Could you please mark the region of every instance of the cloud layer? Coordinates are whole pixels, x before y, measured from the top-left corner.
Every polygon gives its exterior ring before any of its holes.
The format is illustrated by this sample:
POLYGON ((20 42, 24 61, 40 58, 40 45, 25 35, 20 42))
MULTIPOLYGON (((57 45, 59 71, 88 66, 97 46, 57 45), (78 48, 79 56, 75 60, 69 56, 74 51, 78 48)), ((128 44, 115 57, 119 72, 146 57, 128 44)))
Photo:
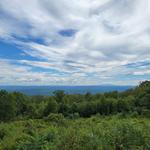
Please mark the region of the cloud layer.
MULTIPOLYGON (((81 1, 73 0, 31 0, 4 0, 0 2, 0 40, 6 42, 10 42, 18 46, 22 51, 23 55, 29 56, 38 59, 36 60, 31 60, 27 59, 15 60, 5 59, 4 57, 0 59, 0 72, 1 84, 6 84, 9 80, 9 84, 136 84, 142 80, 150 79, 150 24, 149 20, 150 16, 150 0, 79 0, 81 1)), ((8 50, 12 53, 13 53, 13 50, 8 50)))

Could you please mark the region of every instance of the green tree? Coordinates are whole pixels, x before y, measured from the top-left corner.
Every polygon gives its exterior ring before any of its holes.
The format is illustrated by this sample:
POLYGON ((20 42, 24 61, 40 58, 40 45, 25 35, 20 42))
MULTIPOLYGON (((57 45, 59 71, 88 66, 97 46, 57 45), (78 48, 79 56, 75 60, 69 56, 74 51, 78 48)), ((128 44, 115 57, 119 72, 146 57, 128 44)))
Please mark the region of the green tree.
POLYGON ((15 92, 11 93, 11 96, 14 101, 15 101, 17 109, 17 113, 16 111, 17 114, 15 114, 19 116, 20 115, 25 115, 27 112, 27 107, 29 106, 27 106, 29 102, 29 98, 25 95, 19 92, 15 92))
POLYGON ((14 119, 14 118, 16 115, 17 107, 16 109, 16 104, 11 94, 7 93, 7 92, 3 90, 1 91, 0 92, 0 119, 1 121, 5 121, 9 120, 14 119))
POLYGON ((65 92, 62 90, 58 90, 53 92, 55 100, 59 103, 62 102, 65 95, 65 92))
POLYGON ((57 113, 58 111, 58 105, 55 99, 51 98, 48 98, 48 102, 47 105, 44 110, 44 116, 47 116, 51 113, 57 113))

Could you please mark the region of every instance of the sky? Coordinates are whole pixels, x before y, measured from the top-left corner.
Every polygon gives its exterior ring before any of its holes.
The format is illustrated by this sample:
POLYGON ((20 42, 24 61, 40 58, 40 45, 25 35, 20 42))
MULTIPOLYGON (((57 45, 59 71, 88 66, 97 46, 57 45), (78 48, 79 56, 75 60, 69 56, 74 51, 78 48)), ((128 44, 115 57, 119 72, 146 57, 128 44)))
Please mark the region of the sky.
POLYGON ((125 85, 136 85, 145 80, 150 80, 150 0, 1 0, 0 3, 0 85, 100 85, 104 84, 125 85))

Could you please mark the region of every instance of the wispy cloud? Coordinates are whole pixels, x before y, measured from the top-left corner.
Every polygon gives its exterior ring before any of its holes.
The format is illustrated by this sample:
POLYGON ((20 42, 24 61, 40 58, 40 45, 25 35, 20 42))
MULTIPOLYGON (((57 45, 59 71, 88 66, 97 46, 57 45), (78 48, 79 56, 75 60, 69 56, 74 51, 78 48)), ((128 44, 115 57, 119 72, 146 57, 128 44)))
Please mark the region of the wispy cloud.
POLYGON ((39 59, 38 61, 28 60, 15 60, 17 63, 13 65, 14 60, 7 60, 1 58, 1 64, 5 65, 6 69, 1 66, 0 70, 1 83, 7 83, 8 79, 10 83, 15 84, 21 83, 22 84, 48 84, 61 84, 103 84, 107 83, 116 84, 135 84, 142 80, 150 79, 150 65, 145 63, 150 59, 150 24, 149 20, 150 16, 150 0, 94 0, 60 0, 56 1, 50 0, 14 0, 10 2, 9 0, 4 0, 0 2, 0 38, 1 40, 13 43, 20 47, 23 53, 27 55, 39 59), (137 64, 143 62, 142 67, 137 64), (19 69, 14 71, 12 68, 19 69), (128 64, 134 64, 132 67, 128 64), (13 76, 9 76, 12 72, 13 76))

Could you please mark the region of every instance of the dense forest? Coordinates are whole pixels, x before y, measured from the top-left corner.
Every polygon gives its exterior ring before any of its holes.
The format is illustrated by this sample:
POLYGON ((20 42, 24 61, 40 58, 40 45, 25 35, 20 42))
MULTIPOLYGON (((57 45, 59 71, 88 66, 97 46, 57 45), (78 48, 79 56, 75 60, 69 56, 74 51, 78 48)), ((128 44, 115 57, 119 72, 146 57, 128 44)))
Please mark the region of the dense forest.
POLYGON ((95 94, 88 93, 84 94, 68 94, 63 91, 55 91, 52 96, 28 96, 18 92, 10 93, 4 90, 0 90, 0 150, 150 150, 150 81, 145 81, 133 89, 122 92, 116 92, 118 91, 95 94))

